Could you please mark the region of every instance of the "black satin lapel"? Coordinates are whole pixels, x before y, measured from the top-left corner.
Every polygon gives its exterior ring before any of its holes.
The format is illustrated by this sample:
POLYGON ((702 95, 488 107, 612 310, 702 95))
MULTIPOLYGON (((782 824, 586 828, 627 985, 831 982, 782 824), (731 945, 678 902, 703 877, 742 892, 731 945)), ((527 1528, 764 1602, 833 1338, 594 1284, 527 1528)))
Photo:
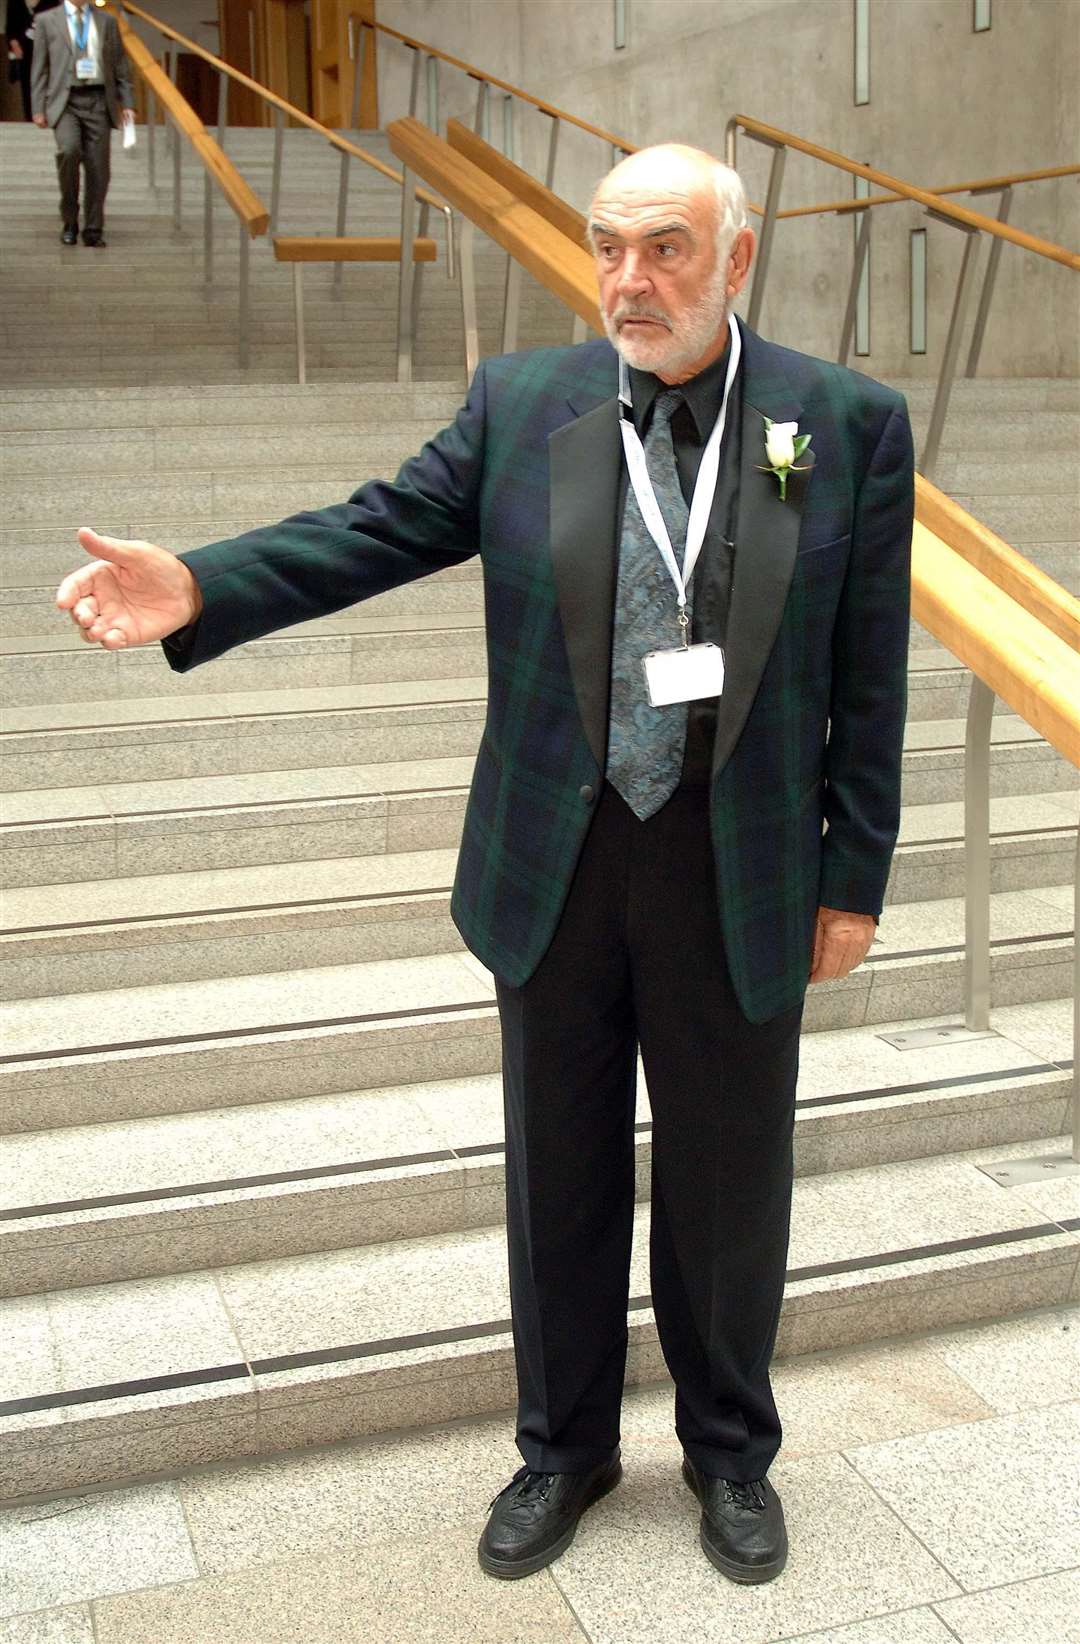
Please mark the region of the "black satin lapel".
POLYGON ((615 590, 618 489, 621 454, 617 399, 611 398, 549 436, 550 492, 550 541, 558 599, 574 688, 587 741, 601 771, 605 766, 607 746, 613 605, 615 590))
POLYGON ((762 412, 743 399, 739 485, 735 534, 734 579, 727 633, 725 689, 718 704, 713 760, 714 778, 725 765, 745 724, 778 630, 794 569, 802 509, 814 454, 808 449, 800 460, 807 470, 800 476, 789 476, 787 499, 781 502, 777 477, 759 467, 765 459, 764 428, 762 412))

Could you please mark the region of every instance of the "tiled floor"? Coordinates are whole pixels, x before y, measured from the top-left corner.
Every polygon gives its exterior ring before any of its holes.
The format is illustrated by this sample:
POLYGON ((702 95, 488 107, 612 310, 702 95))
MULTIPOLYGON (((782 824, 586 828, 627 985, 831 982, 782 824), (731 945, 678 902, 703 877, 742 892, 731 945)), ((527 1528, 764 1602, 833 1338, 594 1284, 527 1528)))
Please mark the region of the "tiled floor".
POLYGON ((498 1583, 480 1573, 473 1549, 487 1503, 517 1464, 508 1416, 329 1447, 263 1462, 209 1467, 173 1479, 0 1511, 0 1644, 455 1644, 753 1644, 798 1639, 803 1644, 1080 1644, 1080 1312, 1057 1310, 781 1363, 775 1377, 787 1441, 771 1475, 786 1503, 792 1553, 783 1577, 763 1588, 739 1588, 723 1580, 704 1559, 697 1542, 697 1508, 680 1481, 668 1386, 629 1392, 624 1406, 624 1482, 584 1519, 573 1547, 550 1569, 519 1583, 498 1583))

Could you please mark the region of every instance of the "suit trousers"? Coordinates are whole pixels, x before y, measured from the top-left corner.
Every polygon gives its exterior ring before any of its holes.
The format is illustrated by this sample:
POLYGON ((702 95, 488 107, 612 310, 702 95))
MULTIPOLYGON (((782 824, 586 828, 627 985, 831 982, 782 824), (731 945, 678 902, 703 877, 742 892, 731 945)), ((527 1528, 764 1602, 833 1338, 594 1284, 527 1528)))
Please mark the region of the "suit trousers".
POLYGON ((60 188, 60 213, 65 226, 77 227, 79 219, 79 172, 81 163, 85 174, 83 193, 83 234, 97 237, 103 232, 105 200, 110 176, 111 128, 104 87, 74 87, 54 129, 57 169, 60 188))
POLYGON ((508 1249, 518 1396, 517 1445, 527 1466, 541 1472, 585 1472, 607 1458, 619 1442, 635 1199, 635 1099, 637 1050, 640 1046, 652 1112, 650 1281, 659 1340, 675 1385, 675 1428, 686 1452, 704 1473, 746 1482, 765 1476, 782 1436, 768 1375, 784 1286, 791 1206, 793 1122, 802 1004, 760 1025, 743 1016, 729 976, 718 918, 706 789, 682 786, 654 817, 641 822, 612 787, 604 786, 553 943, 531 978, 520 988, 497 984, 503 1043, 508 1249))

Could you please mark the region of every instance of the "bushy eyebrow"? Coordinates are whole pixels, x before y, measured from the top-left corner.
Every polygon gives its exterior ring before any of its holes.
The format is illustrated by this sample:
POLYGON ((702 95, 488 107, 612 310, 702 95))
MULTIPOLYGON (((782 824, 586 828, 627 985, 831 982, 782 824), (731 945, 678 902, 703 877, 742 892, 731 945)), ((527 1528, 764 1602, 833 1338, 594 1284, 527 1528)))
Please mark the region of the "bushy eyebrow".
MULTIPOLYGON (((673 222, 656 227, 646 232, 643 237, 648 240, 667 238, 677 234, 684 236, 692 241, 694 237, 692 232, 687 225, 681 222, 673 222)), ((596 219, 589 222, 589 233, 592 238, 607 237, 617 240, 624 238, 616 231, 596 219)))

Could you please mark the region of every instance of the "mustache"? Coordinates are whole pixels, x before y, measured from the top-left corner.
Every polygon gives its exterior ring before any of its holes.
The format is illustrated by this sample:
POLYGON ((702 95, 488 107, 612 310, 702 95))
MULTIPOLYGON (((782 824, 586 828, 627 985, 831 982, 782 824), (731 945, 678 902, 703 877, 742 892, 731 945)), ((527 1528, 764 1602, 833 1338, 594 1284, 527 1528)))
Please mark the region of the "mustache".
POLYGON ((617 327, 621 325, 626 319, 640 319, 649 320, 662 325, 670 331, 672 327, 670 317, 664 312, 638 305, 625 304, 615 309, 611 317, 611 323, 617 327))

